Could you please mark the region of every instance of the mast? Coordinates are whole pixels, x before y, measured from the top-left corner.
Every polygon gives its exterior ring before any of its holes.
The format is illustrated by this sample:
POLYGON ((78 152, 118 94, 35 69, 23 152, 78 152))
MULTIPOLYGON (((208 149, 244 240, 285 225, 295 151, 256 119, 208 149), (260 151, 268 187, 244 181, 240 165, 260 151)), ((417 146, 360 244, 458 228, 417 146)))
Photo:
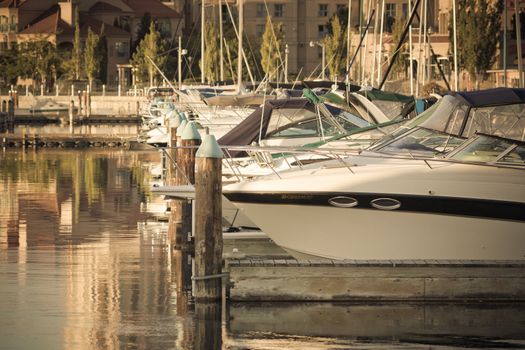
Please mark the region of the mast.
POLYGON ((244 11, 243 7, 243 0, 238 0, 239 31, 238 36, 238 60, 237 75, 238 81, 237 92, 240 93, 242 89, 242 69, 244 52, 243 51, 243 32, 244 28, 243 19, 243 15, 244 11))
MULTIPOLYGON (((413 46, 412 41, 412 24, 410 24, 409 29, 409 68, 410 88, 410 95, 414 95, 413 74, 413 54, 412 50, 413 46)), ((408 0, 408 10, 410 14, 412 11, 412 0, 408 0)))
POLYGON ((352 0, 348 0, 348 9, 347 30, 347 50, 346 65, 347 79, 347 83, 351 82, 350 81, 350 74, 349 69, 351 45, 351 4, 352 0))
POLYGON ((514 1, 515 6, 515 10, 516 36, 517 52, 519 80, 519 88, 523 88, 524 86, 523 82, 522 59, 522 52, 521 29, 521 22, 520 15, 518 9, 518 1, 514 1))
POLYGON ((379 85, 381 79, 382 65, 382 59, 383 35, 384 22, 385 4, 385 0, 382 0, 380 28, 380 37, 378 55, 378 68, 377 81, 377 85, 379 85))
POLYGON ((219 51, 220 59, 220 80, 223 81, 225 80, 224 73, 224 69, 223 48, 223 23, 222 8, 222 4, 221 0, 219 0, 219 30, 220 40, 219 38, 220 44, 219 51))
POLYGON ((454 56, 454 75, 455 81, 454 85, 455 91, 459 91, 458 70, 458 65, 457 44, 457 40, 456 19, 456 0, 452 0, 453 8, 453 34, 454 56))
POLYGON ((205 82, 205 8, 204 1, 206 0, 201 0, 201 83, 204 84, 205 82))

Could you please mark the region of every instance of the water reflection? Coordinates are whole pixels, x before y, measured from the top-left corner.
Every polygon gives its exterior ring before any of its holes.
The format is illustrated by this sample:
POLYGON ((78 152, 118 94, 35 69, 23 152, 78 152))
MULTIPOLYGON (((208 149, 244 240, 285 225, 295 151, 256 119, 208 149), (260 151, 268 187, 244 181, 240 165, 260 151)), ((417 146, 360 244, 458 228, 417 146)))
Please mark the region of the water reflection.
MULTIPOLYGON (((524 304, 472 305, 416 305, 394 304, 385 305, 319 304, 233 304, 227 308, 219 304, 192 304, 191 299, 191 247, 180 244, 181 249, 173 250, 175 243, 168 234, 169 222, 153 223, 148 219, 157 215, 156 210, 163 211, 166 205, 161 198, 149 196, 149 189, 153 179, 151 171, 159 162, 159 154, 155 152, 52 150, 25 153, 14 151, 0 153, 0 315, 0 349, 305 349, 429 349, 450 349, 458 346, 472 348, 524 348, 525 308, 524 304)), ((254 242, 237 241, 233 246, 244 249, 254 242)), ((259 246, 252 250, 258 254, 264 249, 259 246)), ((275 251, 275 247, 266 247, 266 253, 275 251)))

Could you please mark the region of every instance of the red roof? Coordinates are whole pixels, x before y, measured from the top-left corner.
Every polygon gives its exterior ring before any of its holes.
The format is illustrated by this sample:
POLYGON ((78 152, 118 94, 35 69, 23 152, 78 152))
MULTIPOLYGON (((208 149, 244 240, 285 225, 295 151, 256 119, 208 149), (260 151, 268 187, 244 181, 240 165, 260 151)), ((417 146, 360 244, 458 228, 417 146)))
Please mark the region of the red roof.
MULTIPOLYGON (((72 35, 74 34, 74 27, 60 19, 60 8, 56 4, 36 19, 25 29, 20 32, 20 34, 49 34, 72 35)), ((103 24, 104 24, 104 31, 107 37, 115 37, 130 38, 130 33, 124 30, 102 22, 86 15, 80 13, 80 33, 81 37, 87 37, 88 28, 99 35, 103 24)))
POLYGON ((145 13, 149 13, 152 17, 165 18, 181 18, 182 16, 176 11, 165 5, 158 0, 127 0, 126 3, 134 11, 137 16, 144 16, 145 13))

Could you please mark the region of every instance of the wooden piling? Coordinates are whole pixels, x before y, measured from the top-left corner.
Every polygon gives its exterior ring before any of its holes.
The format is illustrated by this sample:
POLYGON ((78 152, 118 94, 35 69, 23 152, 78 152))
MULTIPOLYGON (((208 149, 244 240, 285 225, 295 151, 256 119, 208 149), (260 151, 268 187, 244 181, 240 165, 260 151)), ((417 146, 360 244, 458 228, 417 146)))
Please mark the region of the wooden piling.
POLYGON ((70 133, 73 134, 74 132, 74 100, 72 100, 70 101, 69 110, 69 125, 70 133))
MULTIPOLYGON (((168 145, 169 149, 167 151, 169 158, 165 161, 167 162, 166 171, 166 185, 170 186, 177 185, 177 173, 174 162, 177 160, 177 151, 175 147, 177 146, 177 132, 182 122, 180 119, 176 119, 168 121, 168 126, 169 134, 168 145)), ((168 237, 170 241, 175 248, 180 248, 181 242, 176 242, 176 232, 181 229, 179 228, 181 224, 180 213, 180 201, 173 200, 169 203, 170 209, 169 223, 168 230, 168 237)))
POLYGON ((193 278, 195 282, 194 296, 196 302, 221 301, 222 291, 222 252, 223 248, 222 233, 222 193, 221 170, 223 154, 214 136, 206 135, 196 155, 195 200, 195 274, 193 278))
MULTIPOLYGON (((184 185, 195 185, 195 157, 198 146, 201 144, 201 138, 196 126, 195 122, 189 122, 184 129, 181 138, 180 158, 177 160, 180 172, 183 178, 179 184, 184 185)), ((180 231, 176 230, 176 241, 181 242, 181 246, 184 248, 188 246, 189 237, 192 232, 192 202, 187 200, 185 201, 181 201, 181 222, 180 231)))
POLYGON ((78 90, 78 99, 79 103, 78 112, 79 115, 82 115, 83 107, 82 99, 83 101, 82 95, 82 91, 80 90, 78 90))
MULTIPOLYGON (((175 249, 181 249, 185 239, 183 239, 182 230, 182 202, 179 200, 172 200, 170 206, 171 211, 170 220, 170 239, 173 243, 175 249)), ((170 171, 172 171, 172 180, 171 185, 177 185, 188 184, 185 180, 185 175, 180 170, 180 160, 182 156, 181 149, 177 147, 177 149, 172 150, 173 158, 177 164, 176 171, 175 168, 175 164, 170 164, 170 171)), ((175 138, 173 141, 173 135, 171 142, 181 146, 182 142, 182 133, 186 127, 187 121, 183 120, 176 129, 175 138)))
POLYGON ((8 102, 8 116, 7 120, 9 124, 15 123, 14 122, 14 101, 12 97, 8 102))
POLYGON ((86 93, 86 115, 88 118, 91 114, 91 94, 90 90, 87 90, 86 93))

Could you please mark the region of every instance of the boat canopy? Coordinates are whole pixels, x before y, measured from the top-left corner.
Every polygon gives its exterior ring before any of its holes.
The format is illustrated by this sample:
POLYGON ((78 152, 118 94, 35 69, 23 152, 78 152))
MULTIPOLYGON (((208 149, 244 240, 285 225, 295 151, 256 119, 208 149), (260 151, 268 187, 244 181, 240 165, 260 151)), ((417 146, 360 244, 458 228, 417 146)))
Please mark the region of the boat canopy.
MULTIPOLYGON (((404 128, 409 128, 419 125, 426 128, 465 138, 469 137, 476 133, 483 133, 523 141, 525 137, 525 89, 499 88, 473 92, 450 93, 444 96, 437 103, 405 125, 404 128)), ((401 131, 393 133, 397 134, 401 131)))
POLYGON ((274 109, 289 109, 310 111, 311 113, 315 113, 315 105, 310 102, 305 98, 292 98, 288 99, 267 100, 264 105, 258 108, 250 115, 229 132, 217 141, 221 145, 249 145, 253 142, 259 140, 259 133, 262 132, 262 136, 266 134, 270 120, 270 117, 274 109))
POLYGON ((219 95, 205 98, 205 102, 210 106, 223 106, 221 107, 234 106, 240 107, 249 106, 259 106, 267 100, 275 99, 277 97, 273 95, 251 94, 244 95, 219 95))

